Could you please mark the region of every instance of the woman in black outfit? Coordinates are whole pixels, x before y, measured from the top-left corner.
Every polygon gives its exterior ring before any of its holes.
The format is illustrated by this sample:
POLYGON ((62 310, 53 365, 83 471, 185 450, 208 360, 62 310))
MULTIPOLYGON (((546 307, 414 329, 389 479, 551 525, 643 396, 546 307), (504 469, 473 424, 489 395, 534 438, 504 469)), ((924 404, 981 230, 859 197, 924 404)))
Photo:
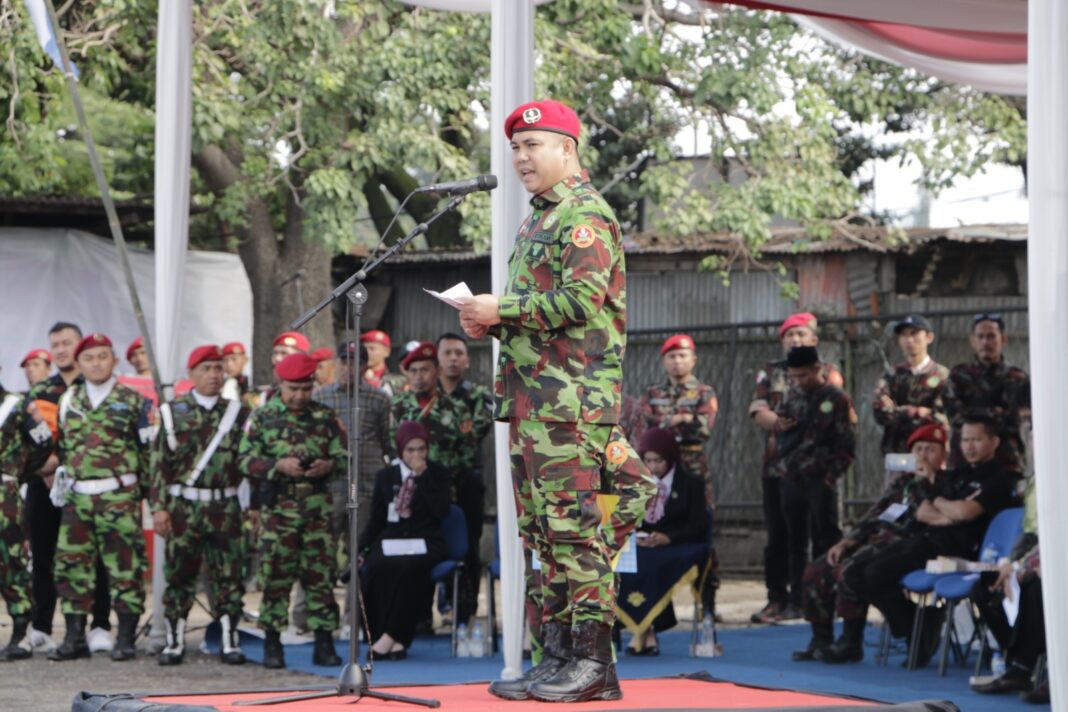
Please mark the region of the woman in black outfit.
POLYGON ((423 611, 429 610, 433 591, 430 574, 432 568, 446 558, 447 551, 441 525, 450 508, 449 474, 441 465, 428 461, 429 432, 421 423, 406 420, 397 427, 396 444, 401 462, 383 469, 376 474, 370 519, 359 538, 359 547, 367 566, 362 581, 373 652, 377 657, 395 660, 404 659, 413 638, 415 626, 423 611), (403 548, 421 550, 420 540, 425 543, 425 552, 388 556, 383 553, 383 540, 410 540, 399 544, 403 548))

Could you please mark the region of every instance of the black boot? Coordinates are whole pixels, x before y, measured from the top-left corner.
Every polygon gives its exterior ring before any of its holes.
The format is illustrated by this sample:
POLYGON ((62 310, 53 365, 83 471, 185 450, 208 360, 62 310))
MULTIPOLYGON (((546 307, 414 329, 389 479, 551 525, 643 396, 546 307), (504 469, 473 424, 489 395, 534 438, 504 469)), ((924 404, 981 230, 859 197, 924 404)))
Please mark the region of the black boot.
POLYGON ((281 669, 286 667, 283 647, 280 640, 280 634, 277 630, 267 629, 265 632, 264 651, 263 666, 268 669, 281 669))
POLYGON ((524 700, 529 698, 528 689, 532 684, 552 676, 565 666, 572 654, 572 637, 570 629, 558 622, 552 622, 541 625, 541 633, 543 637, 543 655, 540 663, 534 666, 523 675, 515 680, 496 680, 489 687, 490 693, 507 700, 524 700))
POLYGON ((535 699, 551 702, 576 702, 592 700, 617 700, 623 698, 615 668, 611 636, 611 625, 597 621, 583 621, 572 628, 573 654, 569 662, 550 678, 533 683, 528 689, 528 694, 535 699))
POLYGON ((48 654, 48 660, 63 661, 90 657, 91 655, 85 635, 87 616, 83 614, 64 614, 66 625, 66 632, 63 642, 54 650, 48 654))
POLYGON ((136 655, 135 639, 140 615, 131 613, 118 613, 119 622, 117 638, 111 654, 112 661, 123 661, 133 659, 136 655))
POLYGON ((314 635, 315 639, 313 655, 313 664, 323 666, 337 666, 341 665, 341 660, 336 651, 331 631, 325 630, 315 630, 314 635))
POLYGON ((796 662, 821 660, 825 650, 833 643, 833 622, 811 622, 812 636, 807 648, 793 652, 792 660, 796 662))
POLYGON ((158 659, 159 664, 165 666, 181 664, 184 656, 186 620, 165 618, 166 646, 160 653, 158 659))
POLYGON ((11 638, 7 647, 0 651, 0 660, 5 662, 25 659, 31 657, 32 653, 32 648, 27 644, 26 648, 19 645, 25 636, 31 619, 30 615, 13 616, 12 628, 13 627, 11 638))
POLYGON ((246 657, 239 645, 239 634, 236 626, 239 616, 227 615, 220 616, 219 620, 222 630, 220 652, 220 659, 224 664, 239 665, 246 663, 246 657))
POLYGON ((862 661, 864 656, 863 648, 866 619, 844 621, 842 634, 840 638, 822 652, 818 659, 828 663, 836 664, 862 661))

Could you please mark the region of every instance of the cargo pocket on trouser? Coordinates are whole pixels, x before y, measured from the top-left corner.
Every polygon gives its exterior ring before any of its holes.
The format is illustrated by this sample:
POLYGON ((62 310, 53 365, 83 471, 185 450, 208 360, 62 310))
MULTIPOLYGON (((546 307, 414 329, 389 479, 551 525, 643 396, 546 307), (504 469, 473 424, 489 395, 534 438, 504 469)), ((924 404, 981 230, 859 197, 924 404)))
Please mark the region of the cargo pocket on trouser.
POLYGON ((547 538, 554 544, 591 541, 597 536, 597 528, 601 521, 601 513, 597 503, 597 494, 600 488, 601 473, 598 467, 567 465, 547 467, 540 473, 536 486, 539 491, 539 499, 544 508, 543 513, 547 538))

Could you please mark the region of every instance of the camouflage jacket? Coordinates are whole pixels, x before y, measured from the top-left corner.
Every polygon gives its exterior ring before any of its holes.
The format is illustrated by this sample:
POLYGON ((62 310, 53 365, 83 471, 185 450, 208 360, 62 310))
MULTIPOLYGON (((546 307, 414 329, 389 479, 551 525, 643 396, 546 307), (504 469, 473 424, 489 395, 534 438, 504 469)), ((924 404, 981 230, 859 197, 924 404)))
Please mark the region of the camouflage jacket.
POLYGON ((407 380, 404 375, 393 373, 383 366, 381 370, 377 372, 369 368, 365 370, 363 377, 363 381, 371 387, 379 390, 385 394, 387 398, 392 399, 393 396, 409 390, 407 380))
POLYGON ((920 426, 935 422, 949 425, 943 402, 943 394, 949 374, 949 369, 931 359, 918 373, 914 373, 907 363, 899 363, 881 377, 874 391, 872 406, 875 421, 883 426, 882 450, 883 454, 906 452, 906 443, 911 434, 920 426), (908 409, 924 406, 932 411, 932 416, 923 418, 908 414, 908 409), (887 396, 895 405, 890 408, 883 408, 882 396, 887 396))
POLYGON ((962 422, 967 415, 974 412, 983 413, 993 418, 1001 430, 1001 440, 996 457, 997 462, 1007 470, 1018 473, 1023 471, 1024 449, 1020 431, 1023 412, 1031 409, 1029 374, 1019 368, 1002 361, 992 364, 985 363, 976 356, 972 361, 955 366, 950 372, 943 398, 951 429, 950 468, 964 463, 960 453, 960 433, 962 422))
POLYGON ((333 410, 312 400, 302 412, 296 413, 289 410, 280 398, 272 398, 248 417, 239 446, 239 467, 255 484, 264 481, 278 481, 288 477, 276 471, 277 461, 287 457, 295 457, 302 460, 326 459, 335 461, 333 469, 324 478, 333 478, 338 471, 345 471, 348 462, 341 424, 333 410))
POLYGON ((646 428, 669 428, 675 435, 680 447, 680 456, 687 470, 704 477, 708 468, 704 455, 704 448, 710 436, 718 410, 718 400, 714 390, 710 385, 704 384, 691 375, 685 382, 677 384, 670 381, 662 384, 648 387, 643 395, 641 402, 646 428), (692 414, 694 418, 692 422, 670 425, 671 418, 678 414, 692 414))
POLYGON ((792 429, 778 432, 777 441, 786 477, 801 480, 821 478, 831 486, 847 471, 855 456, 857 418, 849 395, 839 388, 828 383, 812 391, 788 399, 784 415, 796 422, 792 429))
POLYGON ((506 291, 499 301, 500 324, 491 332, 501 340, 495 390, 497 419, 615 424, 618 420, 626 335, 625 268, 620 229, 610 207, 590 183, 586 172, 567 178, 531 200, 533 212, 520 229, 510 258, 506 291))
POLYGON ((883 532, 890 532, 900 535, 905 535, 923 527, 915 519, 916 509, 937 490, 937 485, 922 477, 903 473, 892 480, 876 503, 854 523, 853 528, 843 537, 863 546, 874 537, 883 532), (885 521, 880 518, 888 508, 895 504, 905 504, 909 508, 893 521, 885 521))
POLYGON ((23 439, 22 435, 24 422, 29 416, 24 410, 24 396, 6 390, 0 384, 0 409, 8 410, 8 414, 0 425, 0 474, 16 477, 21 477, 25 468, 27 450, 23 445, 23 439), (10 409, 2 408, 9 398, 13 399, 10 409))
MULTIPOLYGON (((795 398, 803 398, 803 394, 790 384, 785 359, 769 363, 757 375, 754 397, 749 406, 750 417, 762 409, 768 409, 780 416, 786 412, 788 401, 795 398)), ((783 468, 774 432, 767 432, 764 459, 763 477, 776 477, 783 475, 783 468)), ((835 364, 825 363, 823 368, 828 384, 843 388, 844 380, 835 364)))
POLYGON ((489 388, 463 379, 451 393, 445 393, 443 386, 439 382, 438 387, 440 392, 454 399, 462 402, 470 414, 473 426, 470 436, 471 448, 465 455, 471 461, 465 465, 470 471, 481 471, 481 442, 491 432, 493 425, 493 395, 489 388))
POLYGON ((460 399, 446 395, 436 388, 426 401, 421 401, 417 394, 411 391, 395 395, 392 401, 391 414, 390 440, 395 441, 397 428, 402 421, 419 421, 428 429, 431 439, 429 446, 429 459, 443 466, 453 478, 463 473, 473 472, 478 464, 480 451, 479 444, 480 438, 476 437, 479 428, 484 428, 486 414, 472 413, 467 403, 460 399))
MULTIPOLYGON (((191 392, 174 400, 171 405, 177 448, 172 451, 164 441, 159 449, 159 466, 154 469, 149 497, 153 509, 162 508, 169 496, 165 490, 172 484, 184 485, 215 435, 231 401, 220 398, 209 411, 199 404, 191 392)), ((221 489, 238 486, 244 475, 238 467, 238 454, 243 426, 251 411, 242 405, 232 428, 222 439, 193 486, 199 488, 221 489)))
POLYGON ((73 385, 60 401, 59 437, 57 447, 60 462, 76 480, 104 479, 126 474, 148 475, 150 457, 149 444, 152 438, 150 419, 151 403, 131 388, 115 382, 109 395, 94 409, 86 392, 86 383, 73 385), (64 402, 68 403, 65 416, 63 412, 64 402))
MULTIPOLYGON (((22 421, 24 440, 28 447, 26 470, 31 473, 36 473, 45 463, 54 450, 58 432, 54 432, 45 421, 39 422, 29 412, 30 406, 41 407, 45 404, 50 404, 55 411, 60 399, 68 387, 61 375, 57 373, 33 385, 22 403, 27 416, 22 421)), ((84 384, 84 377, 78 376, 71 385, 84 384)))

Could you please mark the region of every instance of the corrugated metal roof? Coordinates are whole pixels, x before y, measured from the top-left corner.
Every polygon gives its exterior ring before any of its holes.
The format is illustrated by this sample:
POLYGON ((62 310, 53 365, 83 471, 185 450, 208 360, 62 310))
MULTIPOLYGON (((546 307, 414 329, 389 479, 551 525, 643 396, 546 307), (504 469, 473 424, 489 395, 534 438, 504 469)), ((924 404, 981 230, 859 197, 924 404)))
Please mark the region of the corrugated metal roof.
MULTIPOLYGON (((14 196, 0 195, 0 210, 6 209, 16 209, 26 211, 53 210, 90 210, 95 212, 104 210, 101 198, 62 196, 14 196)), ((155 209, 152 203, 136 199, 114 200, 117 209, 133 212, 151 212, 155 209)))

